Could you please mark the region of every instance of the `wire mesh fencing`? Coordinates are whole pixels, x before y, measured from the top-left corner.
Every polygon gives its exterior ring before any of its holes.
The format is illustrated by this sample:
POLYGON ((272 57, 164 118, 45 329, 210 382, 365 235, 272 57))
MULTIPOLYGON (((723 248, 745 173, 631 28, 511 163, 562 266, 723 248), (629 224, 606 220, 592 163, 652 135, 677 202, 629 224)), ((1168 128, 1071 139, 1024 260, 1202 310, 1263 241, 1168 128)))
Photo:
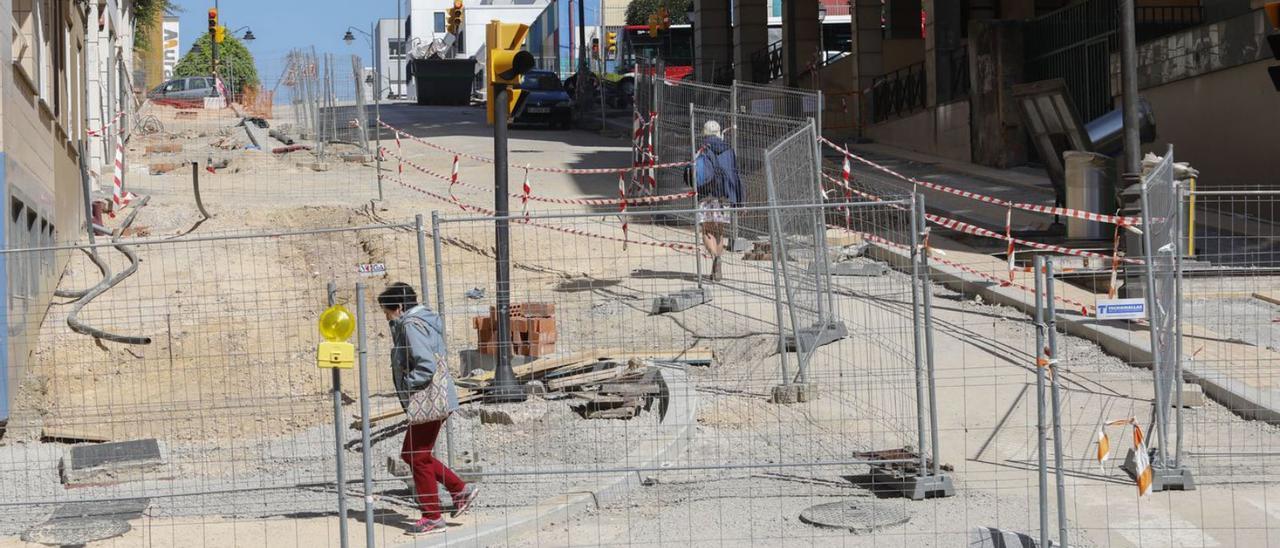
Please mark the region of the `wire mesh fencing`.
MULTIPOLYGON (((7 265, 20 265, 58 255, 68 265, 47 315, 32 309, 27 317, 11 318, 34 348, 29 358, 15 363, 14 407, 0 452, 4 534, 42 543, 73 544, 108 538, 115 525, 142 518, 139 533, 117 539, 123 546, 145 542, 179 546, 197 539, 234 539, 230 544, 324 543, 338 536, 346 521, 333 519, 346 486, 337 480, 337 455, 345 454, 345 477, 362 479, 359 436, 347 434, 360 396, 356 369, 333 375, 316 367, 317 316, 329 303, 328 283, 335 283, 334 299, 355 309, 356 283, 380 287, 387 276, 410 277, 421 271, 412 224, 291 232, 250 232, 174 240, 126 237, 91 245, 4 250, 7 265), (284 526, 280 516, 292 516, 299 521, 284 526), (339 401, 347 407, 336 415, 332 407, 339 401)), ((379 405, 394 398, 389 377, 379 368, 365 387, 379 405)), ((371 355, 390 355, 390 340, 374 321, 369 328, 378 330, 363 349, 371 355)), ((349 507, 361 507, 356 496, 349 507)))
MULTIPOLYGON (((832 259, 882 267, 879 275, 847 277, 833 284, 831 301, 850 324, 848 334, 807 347, 807 373, 798 376, 796 350, 781 343, 789 336, 777 264, 794 262, 800 270, 827 257, 791 257, 774 247, 773 256, 725 256, 723 280, 703 286, 711 298, 671 310, 658 305, 663 299, 697 290, 700 256, 673 227, 643 224, 644 213, 627 213, 620 222, 630 222, 630 242, 573 236, 591 233, 620 236, 615 220, 580 214, 533 215, 511 219, 511 347, 516 359, 513 372, 529 391, 527 402, 494 407, 506 415, 458 424, 457 440, 476 440, 498 435, 511 446, 485 454, 459 446, 455 452, 468 451, 486 476, 488 499, 476 513, 489 522, 519 523, 542 509, 577 500, 553 493, 593 492, 598 506, 593 517, 503 533, 500 542, 571 545, 624 542, 778 541, 784 538, 833 539, 838 532, 781 524, 780 516, 842 496, 833 479, 852 473, 864 484, 899 493, 926 471, 917 448, 928 435, 916 426, 929 423, 917 394, 926 373, 916 360, 923 314, 913 296, 913 270, 895 271, 869 256, 832 259), (703 510, 688 504, 681 495, 694 485, 710 497, 712 511, 735 517, 707 523, 703 510), (540 441, 536 451, 520 450, 527 436, 540 441)), ((450 354, 461 354, 460 384, 482 390, 492 387, 494 354, 503 350, 494 335, 496 287, 493 255, 495 218, 435 218, 436 306, 444 318, 450 354)), ((910 201, 850 204, 859 232, 838 231, 841 248, 860 249, 871 239, 900 253, 911 249, 910 201)), ((494 543, 484 530, 461 529, 453 542, 494 543)), ((857 502, 888 513, 902 512, 900 500, 857 502)), ((792 204, 788 207, 821 212, 834 206, 792 204)), ((469 391, 462 398, 481 401, 485 396, 469 391)))

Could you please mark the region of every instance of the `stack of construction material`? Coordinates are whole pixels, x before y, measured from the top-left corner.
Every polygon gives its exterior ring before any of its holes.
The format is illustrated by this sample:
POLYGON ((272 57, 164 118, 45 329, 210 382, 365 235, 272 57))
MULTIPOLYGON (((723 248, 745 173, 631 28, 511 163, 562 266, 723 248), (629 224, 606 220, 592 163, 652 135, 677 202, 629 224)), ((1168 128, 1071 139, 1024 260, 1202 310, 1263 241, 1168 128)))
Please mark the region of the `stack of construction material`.
MULTIPOLYGON (((512 348, 515 354, 538 358, 554 353, 557 333, 554 315, 555 306, 551 303, 520 303, 511 306, 508 319, 512 348)), ((490 315, 473 317, 473 327, 477 330, 478 349, 483 353, 489 355, 496 354, 498 342, 497 332, 498 320, 496 307, 490 307, 490 315)))

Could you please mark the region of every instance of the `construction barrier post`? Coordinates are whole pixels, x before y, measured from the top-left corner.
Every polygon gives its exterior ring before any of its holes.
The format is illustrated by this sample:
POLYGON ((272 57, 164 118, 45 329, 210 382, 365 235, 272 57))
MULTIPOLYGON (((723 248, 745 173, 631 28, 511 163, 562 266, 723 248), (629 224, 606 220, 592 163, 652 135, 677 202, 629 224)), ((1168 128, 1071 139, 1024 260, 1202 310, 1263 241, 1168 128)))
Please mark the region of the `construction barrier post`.
MULTIPOLYGON (((357 323, 359 390, 361 413, 361 451, 366 539, 366 546, 375 547, 375 533, 372 458, 372 451, 367 359, 368 349, 366 319, 365 284, 361 282, 356 285, 355 291, 357 323)), ((346 519, 345 512, 340 516, 344 523, 346 519)), ((342 485, 340 492, 346 487, 342 485)))
MULTIPOLYGON (((348 548, 348 533, 345 470, 344 453, 345 433, 342 422, 343 415, 342 404, 340 369, 331 368, 332 382, 333 418, 335 438, 336 491, 338 496, 338 514, 340 547, 348 548)), ((335 281, 329 281, 327 288, 327 298, 328 306, 333 307, 336 303, 336 297, 337 287, 335 281)))

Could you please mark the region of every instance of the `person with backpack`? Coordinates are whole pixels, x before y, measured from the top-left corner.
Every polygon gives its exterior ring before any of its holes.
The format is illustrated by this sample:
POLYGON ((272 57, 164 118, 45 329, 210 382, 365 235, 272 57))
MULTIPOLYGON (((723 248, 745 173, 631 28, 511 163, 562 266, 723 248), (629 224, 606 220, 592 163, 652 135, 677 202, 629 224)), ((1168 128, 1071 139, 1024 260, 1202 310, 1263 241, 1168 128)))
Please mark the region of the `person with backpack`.
POLYGON ((401 449, 401 457, 411 468, 417 501, 423 517, 409 527, 408 533, 414 535, 442 532, 448 527, 443 518, 438 493, 438 484, 442 483, 449 492, 455 508, 452 517, 461 515, 470 508, 478 492, 478 486, 464 482, 442 462, 434 457, 433 450, 438 435, 450 413, 459 407, 457 394, 444 357, 446 353, 442 318, 418 302, 413 288, 404 282, 395 282, 378 296, 378 303, 388 321, 392 337, 391 365, 394 386, 409 423, 401 449))
POLYGON ((724 209, 741 205, 745 198, 738 171, 735 152, 724 139, 719 123, 709 119, 702 128, 703 142, 695 160, 695 188, 698 199, 697 221, 701 228, 704 246, 712 257, 711 279, 715 281, 722 280, 721 257, 725 248, 724 238, 731 220, 730 213, 724 209))

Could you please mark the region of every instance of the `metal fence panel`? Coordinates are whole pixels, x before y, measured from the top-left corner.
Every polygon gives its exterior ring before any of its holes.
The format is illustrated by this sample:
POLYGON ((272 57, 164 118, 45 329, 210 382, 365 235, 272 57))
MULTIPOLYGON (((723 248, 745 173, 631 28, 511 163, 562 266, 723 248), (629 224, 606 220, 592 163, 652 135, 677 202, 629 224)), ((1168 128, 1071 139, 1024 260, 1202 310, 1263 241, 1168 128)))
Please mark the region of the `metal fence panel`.
MULTIPOLYGON (((70 263, 58 291, 66 305, 52 307, 46 317, 12 318, 43 327, 29 333, 35 349, 29 364, 15 374, 15 407, 0 452, 0 534, 54 535, 59 518, 86 508, 116 509, 122 504, 140 504, 157 538, 194 521, 207 524, 193 538, 225 538, 252 522, 263 528, 279 515, 333 515, 337 507, 335 428, 346 437, 344 476, 361 479, 360 436, 346 427, 356 416, 357 370, 343 370, 339 375, 347 405, 335 425, 331 372, 316 368, 317 316, 327 305, 327 282, 336 282, 336 300, 356 312, 355 284, 366 281, 379 289, 392 278, 415 281, 419 270, 412 224, 284 233, 246 233, 171 240, 136 238, 90 246, 3 250, 9 265, 61 256, 70 263), (105 277, 92 258, 96 254, 109 276, 121 278, 108 292, 76 297, 105 277), (87 442, 130 442, 128 446, 100 447, 87 442)), ((368 376, 375 410, 396 406, 389 377, 381 366, 368 376)), ((380 316, 360 319, 375 333, 364 350, 371 356, 389 356, 391 344, 380 316)), ((319 534, 323 539, 337 536, 337 521, 329 520, 289 529, 289 535, 319 534)), ((360 508, 360 497, 352 496, 349 507, 360 508)))
MULTIPOLYGON (((777 272, 785 292, 791 345, 796 348, 800 381, 803 382, 813 352, 822 341, 832 337, 842 337, 848 332, 834 310, 824 214, 821 208, 776 208, 770 211, 772 246, 780 266, 777 272)), ((766 157, 766 169, 770 205, 808 204, 823 203, 814 128, 810 122, 768 150, 766 157)))

